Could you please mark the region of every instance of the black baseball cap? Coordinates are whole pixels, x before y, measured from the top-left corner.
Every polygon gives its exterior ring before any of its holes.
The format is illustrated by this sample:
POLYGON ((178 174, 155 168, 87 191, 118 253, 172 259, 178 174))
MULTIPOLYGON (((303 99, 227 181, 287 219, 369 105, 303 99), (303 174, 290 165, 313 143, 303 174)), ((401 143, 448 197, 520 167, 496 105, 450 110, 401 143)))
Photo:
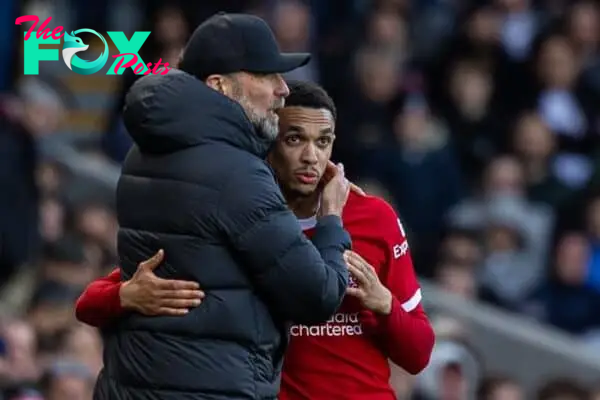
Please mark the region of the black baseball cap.
POLYGON ((232 14, 221 12, 212 16, 197 27, 185 47, 179 68, 203 80, 212 74, 225 74, 237 72, 262 73, 285 73, 307 64, 311 57, 309 53, 281 53, 273 33, 267 23, 259 17, 247 14, 232 14))

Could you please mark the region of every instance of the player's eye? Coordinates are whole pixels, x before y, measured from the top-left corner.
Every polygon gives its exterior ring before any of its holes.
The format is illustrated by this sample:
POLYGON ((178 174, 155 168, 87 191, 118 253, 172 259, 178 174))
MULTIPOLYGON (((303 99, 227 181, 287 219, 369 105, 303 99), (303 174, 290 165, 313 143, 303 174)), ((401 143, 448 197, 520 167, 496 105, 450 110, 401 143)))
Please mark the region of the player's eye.
POLYGON ((293 134, 285 137, 285 143, 289 145, 292 145, 300 143, 300 139, 299 135, 295 135, 293 134))
POLYGON ((323 136, 325 137, 320 137, 318 140, 318 146, 322 147, 326 147, 331 144, 332 140, 332 138, 328 136, 323 136))

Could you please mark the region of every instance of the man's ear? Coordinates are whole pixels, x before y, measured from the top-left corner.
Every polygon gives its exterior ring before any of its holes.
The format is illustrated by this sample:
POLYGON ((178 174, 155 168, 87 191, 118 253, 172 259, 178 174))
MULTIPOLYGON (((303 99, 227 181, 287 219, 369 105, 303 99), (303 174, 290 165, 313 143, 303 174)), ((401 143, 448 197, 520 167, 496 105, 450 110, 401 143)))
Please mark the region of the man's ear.
POLYGON ((220 93, 225 95, 225 93, 223 85, 223 75, 214 74, 209 76, 205 79, 205 84, 214 90, 220 93))

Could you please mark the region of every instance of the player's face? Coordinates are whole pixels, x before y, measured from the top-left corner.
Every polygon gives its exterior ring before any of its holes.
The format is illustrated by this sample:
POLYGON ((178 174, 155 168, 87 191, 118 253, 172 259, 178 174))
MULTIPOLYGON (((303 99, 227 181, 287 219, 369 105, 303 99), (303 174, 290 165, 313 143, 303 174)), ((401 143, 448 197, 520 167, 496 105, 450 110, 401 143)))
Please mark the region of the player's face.
POLYGON ((279 133, 274 147, 269 156, 269 161, 273 167, 278 180, 284 192, 297 195, 308 196, 316 190, 323 175, 331 155, 333 143, 335 139, 333 117, 330 111, 325 109, 316 109, 292 106, 284 108, 278 111, 279 117, 279 133))

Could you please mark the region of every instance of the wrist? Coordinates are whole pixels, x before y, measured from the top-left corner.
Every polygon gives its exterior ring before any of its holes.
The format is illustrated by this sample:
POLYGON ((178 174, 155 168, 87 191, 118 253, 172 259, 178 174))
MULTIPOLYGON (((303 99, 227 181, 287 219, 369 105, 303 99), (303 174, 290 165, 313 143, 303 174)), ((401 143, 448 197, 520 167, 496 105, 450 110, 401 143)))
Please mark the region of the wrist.
POLYGON ((131 306, 129 299, 128 292, 129 294, 129 281, 125 281, 120 284, 119 293, 119 299, 121 308, 125 310, 129 310, 131 306))
POLYGON ((319 217, 334 216, 341 217, 341 211, 333 208, 322 208, 321 210, 320 208, 318 215, 319 217))
POLYGON ((390 292, 388 291, 384 297, 380 306, 377 311, 378 314, 386 316, 386 315, 390 315, 392 311, 393 298, 390 292))

